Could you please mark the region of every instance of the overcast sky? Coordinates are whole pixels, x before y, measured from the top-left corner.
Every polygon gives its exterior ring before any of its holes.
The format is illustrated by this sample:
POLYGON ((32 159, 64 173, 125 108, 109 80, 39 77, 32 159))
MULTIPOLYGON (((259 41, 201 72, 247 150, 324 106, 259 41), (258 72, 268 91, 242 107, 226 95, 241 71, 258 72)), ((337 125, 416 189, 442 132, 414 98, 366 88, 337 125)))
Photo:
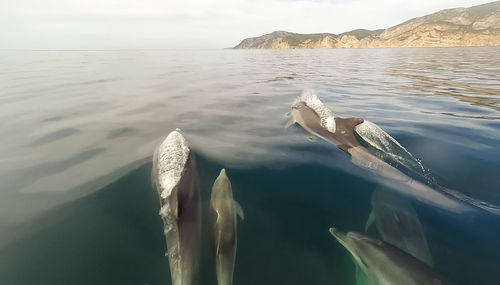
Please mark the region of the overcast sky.
POLYGON ((156 0, 0 0, 0 49, 131 49, 144 48, 149 49, 218 48, 231 47, 239 43, 243 38, 257 36, 277 30, 283 30, 301 33, 330 32, 339 33, 359 28, 374 29, 387 28, 412 18, 425 15, 445 8, 467 7, 490 2, 482 0, 358 0, 353 1, 341 0, 156 0))

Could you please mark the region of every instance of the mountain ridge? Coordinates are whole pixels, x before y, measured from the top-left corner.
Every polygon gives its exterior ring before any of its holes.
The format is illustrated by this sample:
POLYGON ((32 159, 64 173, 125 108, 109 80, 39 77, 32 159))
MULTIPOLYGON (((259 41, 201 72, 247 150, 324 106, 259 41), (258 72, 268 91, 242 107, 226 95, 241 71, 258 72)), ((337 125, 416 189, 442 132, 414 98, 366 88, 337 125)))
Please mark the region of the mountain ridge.
POLYGON ((372 48, 395 47, 441 47, 464 46, 500 46, 500 1, 496 1, 466 8, 456 8, 446 9, 420 17, 414 18, 386 29, 373 30, 357 29, 339 34, 327 33, 300 34, 286 31, 277 31, 257 37, 247 38, 240 42, 234 49, 295 49, 338 48, 372 48))

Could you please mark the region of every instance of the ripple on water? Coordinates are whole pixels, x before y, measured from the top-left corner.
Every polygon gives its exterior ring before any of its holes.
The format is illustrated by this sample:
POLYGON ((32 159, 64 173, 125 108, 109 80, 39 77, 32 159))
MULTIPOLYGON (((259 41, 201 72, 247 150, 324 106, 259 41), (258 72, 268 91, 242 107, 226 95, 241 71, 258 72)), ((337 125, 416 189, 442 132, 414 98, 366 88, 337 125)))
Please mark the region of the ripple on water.
MULTIPOLYGON (((285 113, 290 111, 290 105, 305 88, 313 88, 331 110, 339 115, 363 117, 375 123, 394 136, 413 138, 405 146, 426 165, 434 158, 414 152, 432 136, 435 147, 445 152, 449 144, 465 148, 472 145, 479 146, 483 157, 490 157, 490 161, 500 158, 493 145, 500 140, 494 121, 500 117, 498 99, 498 48, 458 49, 307 50, 301 51, 134 51, 112 52, 8 52, 2 59, 0 82, 9 84, 9 93, 0 95, 0 110, 3 141, 0 145, 0 154, 20 171, 27 169, 32 177, 28 181, 44 178, 43 188, 71 189, 80 184, 151 155, 156 143, 170 131, 178 127, 184 130, 189 141, 202 153, 220 162, 242 167, 263 162, 318 161, 318 156, 308 158, 304 153, 323 144, 308 142, 307 135, 299 128, 283 129, 285 113), (457 126, 475 130, 474 137, 461 138, 459 133, 445 130, 457 130, 457 126), (85 171, 71 166, 77 160, 86 160, 92 168, 85 171), (103 150, 78 157, 86 148, 103 150), (294 146, 307 146, 305 150, 295 151, 294 146), (47 130, 49 125, 52 131, 39 134, 37 130, 47 130), (439 126, 438 131, 428 126, 439 126), (32 139, 34 133, 41 135, 32 139), (461 109, 465 105, 471 109, 461 109)), ((1 165, 0 174, 12 173, 12 167, 1 165)), ((20 191, 20 187, 9 187, 10 194, 20 191)), ((13 186, 24 184, 16 181, 13 186)), ((31 185, 34 192, 37 185, 31 185)))
POLYGON ((131 136, 137 135, 139 131, 137 128, 129 127, 123 127, 121 128, 113 129, 108 132, 107 138, 109 139, 113 139, 122 137, 131 136))
POLYGON ((32 142, 27 145, 30 146, 38 146, 56 141, 73 135, 81 133, 82 131, 78 129, 74 128, 65 128, 47 134, 40 137, 36 139, 32 142))
MULTIPOLYGON (((34 183, 38 180, 46 176, 53 175, 83 163, 105 152, 105 148, 94 148, 80 151, 72 156, 61 160, 49 161, 44 162, 36 164, 24 169, 18 170, 23 173, 23 179, 10 180, 9 186, 15 189, 21 189, 34 183)), ((51 189, 43 189, 47 191, 51 189)))

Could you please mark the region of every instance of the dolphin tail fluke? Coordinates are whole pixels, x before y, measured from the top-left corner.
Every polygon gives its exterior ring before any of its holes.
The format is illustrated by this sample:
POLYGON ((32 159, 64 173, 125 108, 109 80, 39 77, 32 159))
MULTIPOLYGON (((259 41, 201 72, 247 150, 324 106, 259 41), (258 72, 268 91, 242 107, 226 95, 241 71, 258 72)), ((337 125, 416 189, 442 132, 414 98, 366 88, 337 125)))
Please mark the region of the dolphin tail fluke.
POLYGON ((237 216, 239 216, 243 221, 244 219, 244 213, 241 206, 237 201, 233 200, 233 206, 237 216))
POLYGON ((292 116, 288 121, 285 126, 285 128, 288 128, 292 125, 296 123, 296 121, 294 117, 292 116))
POLYGON ((373 210, 372 210, 369 215, 365 225, 365 232, 367 232, 374 222, 375 220, 375 215, 373 210))

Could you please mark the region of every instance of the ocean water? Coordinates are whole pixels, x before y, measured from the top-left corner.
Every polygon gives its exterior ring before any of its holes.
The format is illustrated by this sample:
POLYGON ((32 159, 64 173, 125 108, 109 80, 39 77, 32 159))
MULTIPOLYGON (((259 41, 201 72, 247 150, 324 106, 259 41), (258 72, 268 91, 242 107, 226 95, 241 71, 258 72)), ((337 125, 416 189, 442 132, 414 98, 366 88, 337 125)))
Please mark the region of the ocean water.
MULTIPOLYGON (((0 51, 0 284, 170 284, 170 276, 157 195, 150 182, 151 160, 155 147, 172 129, 181 128, 196 155, 204 217, 207 213, 211 187, 221 168, 225 168, 233 186, 233 195, 245 211, 245 221, 239 221, 234 284, 356 284, 357 269, 348 251, 327 232, 332 225, 344 231, 363 232, 378 239, 389 238, 394 244, 403 242, 390 217, 364 229, 372 208, 380 212, 378 219, 395 212, 421 237, 417 244, 426 244, 426 254, 416 253, 430 259, 433 268, 458 284, 497 284, 500 267, 500 214, 479 205, 500 205, 500 47, 482 48, 426 48, 326 50, 86 51, 0 51), (402 191, 399 186, 353 164, 347 154, 327 142, 314 138, 299 126, 283 128, 290 116, 290 106, 305 89, 314 91, 329 109, 341 117, 361 117, 378 125, 399 142, 423 166, 422 177, 432 185, 438 195, 459 204, 457 209, 425 202, 417 195, 402 191), (465 197, 447 195, 442 189, 449 189, 465 197), (380 230, 387 221, 385 234, 380 230)), ((204 218, 202 241, 200 284, 216 284, 209 225, 204 218)))

